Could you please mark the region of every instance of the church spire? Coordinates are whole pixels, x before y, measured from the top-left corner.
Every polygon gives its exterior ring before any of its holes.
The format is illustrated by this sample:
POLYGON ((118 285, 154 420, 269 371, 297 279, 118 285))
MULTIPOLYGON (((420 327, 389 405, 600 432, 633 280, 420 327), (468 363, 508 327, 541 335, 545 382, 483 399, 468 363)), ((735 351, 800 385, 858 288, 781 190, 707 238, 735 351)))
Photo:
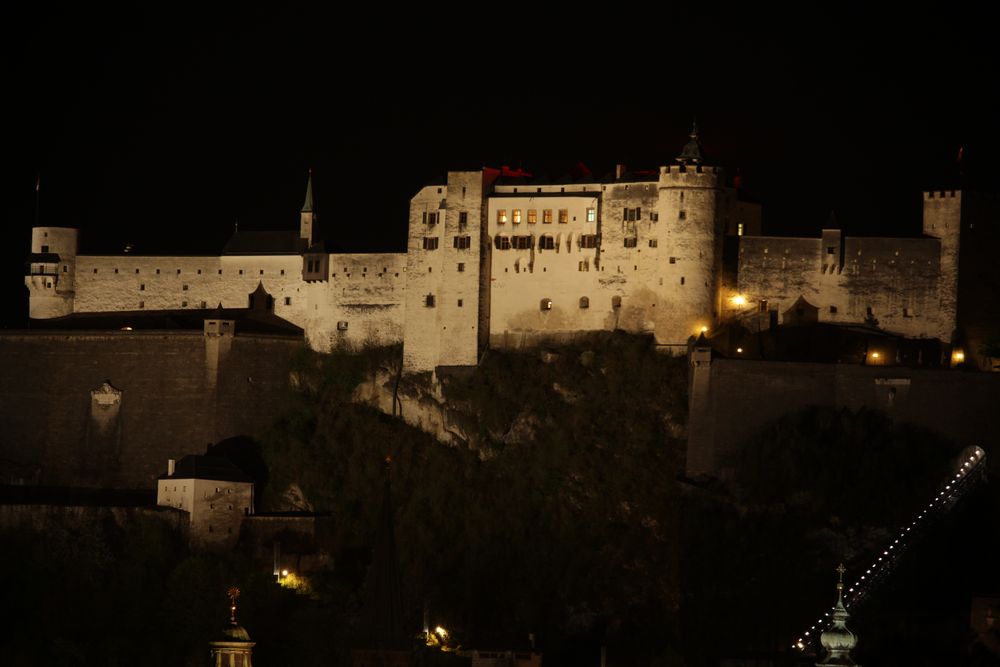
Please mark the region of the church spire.
POLYGON ((681 154, 675 160, 682 164, 699 164, 703 159, 697 123, 696 119, 692 124, 692 129, 689 135, 689 141, 684 147, 681 154))
POLYGON ((307 184, 304 202, 301 212, 306 213, 313 213, 313 188, 312 177, 313 173, 311 167, 308 171, 308 175, 307 184))
POLYGON ((313 173, 310 167, 308 174, 306 190, 304 202, 300 214, 300 238, 305 240, 306 249, 314 244, 314 233, 315 217, 313 195, 313 173))
POLYGON ((858 667, 851 657, 849 652, 857 645, 857 638, 846 626, 849 615, 843 602, 843 575, 846 570, 841 563, 837 569, 839 577, 837 585, 837 600, 833 613, 833 625, 821 634, 820 643, 826 651, 826 655, 821 662, 816 663, 817 667, 842 666, 851 666, 858 667))

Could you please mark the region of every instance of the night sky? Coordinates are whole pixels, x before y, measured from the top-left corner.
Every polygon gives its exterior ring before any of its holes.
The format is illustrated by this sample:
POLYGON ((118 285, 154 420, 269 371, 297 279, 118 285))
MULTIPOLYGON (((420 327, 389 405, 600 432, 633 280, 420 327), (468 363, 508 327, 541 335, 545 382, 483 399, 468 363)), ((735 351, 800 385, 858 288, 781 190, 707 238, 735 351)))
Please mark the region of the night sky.
POLYGON ((997 190, 996 61, 975 17, 913 16, 909 20, 833 15, 687 17, 634 7, 610 15, 568 7, 558 21, 529 8, 475 7, 495 15, 488 23, 476 22, 470 7, 412 10, 393 16, 383 4, 339 14, 312 10, 184 10, 177 5, 148 3, 140 9, 61 9, 33 6, 4 22, 0 44, 7 125, 2 153, 2 203, 7 232, 2 259, 2 326, 23 326, 27 305, 22 273, 35 213, 34 180, 41 173, 41 223, 82 228, 82 252, 117 252, 130 240, 138 253, 217 252, 238 219, 241 229, 296 228, 307 168, 314 167, 320 223, 334 250, 403 250, 408 199, 419 187, 453 169, 509 165, 558 176, 580 161, 600 176, 619 162, 642 169, 668 163, 677 154, 696 115, 710 161, 740 172, 748 195, 763 203, 765 233, 816 233, 832 209, 849 233, 918 234, 921 188, 965 186, 997 190))

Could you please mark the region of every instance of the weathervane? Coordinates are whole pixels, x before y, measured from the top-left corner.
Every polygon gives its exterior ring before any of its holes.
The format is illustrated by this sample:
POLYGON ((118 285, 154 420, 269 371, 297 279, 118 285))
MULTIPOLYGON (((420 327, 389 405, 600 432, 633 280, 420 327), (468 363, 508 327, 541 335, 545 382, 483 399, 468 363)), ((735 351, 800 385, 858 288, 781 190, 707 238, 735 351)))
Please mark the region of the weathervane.
POLYGON ((230 587, 226 593, 230 600, 231 623, 236 624, 236 601, 240 595, 240 589, 236 587, 230 587))

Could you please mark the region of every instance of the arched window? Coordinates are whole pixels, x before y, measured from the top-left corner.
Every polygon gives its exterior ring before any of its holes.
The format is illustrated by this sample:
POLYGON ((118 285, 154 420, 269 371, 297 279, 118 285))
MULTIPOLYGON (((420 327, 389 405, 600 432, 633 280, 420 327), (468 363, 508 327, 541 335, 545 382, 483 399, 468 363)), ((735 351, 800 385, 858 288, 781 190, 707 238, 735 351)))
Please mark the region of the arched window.
POLYGON ((585 309, 589 308, 589 298, 585 296, 584 296, 580 298, 579 302, 579 306, 581 309, 585 309))

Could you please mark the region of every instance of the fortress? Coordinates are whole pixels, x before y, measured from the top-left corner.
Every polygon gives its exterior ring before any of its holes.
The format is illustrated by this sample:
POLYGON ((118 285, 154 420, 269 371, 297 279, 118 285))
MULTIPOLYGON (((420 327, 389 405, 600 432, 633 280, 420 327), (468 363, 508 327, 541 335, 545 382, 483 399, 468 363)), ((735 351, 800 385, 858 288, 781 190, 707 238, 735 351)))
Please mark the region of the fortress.
POLYGON ((606 179, 583 177, 545 184, 520 171, 487 169, 448 173, 446 183, 425 186, 411 199, 406 253, 346 254, 328 252, 313 236, 316 223, 310 175, 298 231, 235 232, 219 256, 78 255, 78 230, 58 227, 35 227, 26 274, 31 319, 71 318, 80 313, 157 311, 206 308, 263 308, 303 329, 307 343, 316 350, 403 343, 405 371, 422 372, 442 367, 475 365, 487 346, 516 347, 591 331, 620 329, 651 334, 663 349, 684 352, 691 337, 727 321, 758 322, 805 311, 821 323, 877 323, 885 330, 909 337, 940 339, 946 346, 956 343, 960 253, 963 228, 963 192, 925 192, 922 238, 847 238, 837 229, 824 229, 820 238, 760 237, 760 208, 740 200, 719 169, 704 163, 696 130, 678 158, 655 172, 626 172, 621 168, 606 179), (738 257, 724 257, 724 248, 736 248, 738 243, 738 257))

